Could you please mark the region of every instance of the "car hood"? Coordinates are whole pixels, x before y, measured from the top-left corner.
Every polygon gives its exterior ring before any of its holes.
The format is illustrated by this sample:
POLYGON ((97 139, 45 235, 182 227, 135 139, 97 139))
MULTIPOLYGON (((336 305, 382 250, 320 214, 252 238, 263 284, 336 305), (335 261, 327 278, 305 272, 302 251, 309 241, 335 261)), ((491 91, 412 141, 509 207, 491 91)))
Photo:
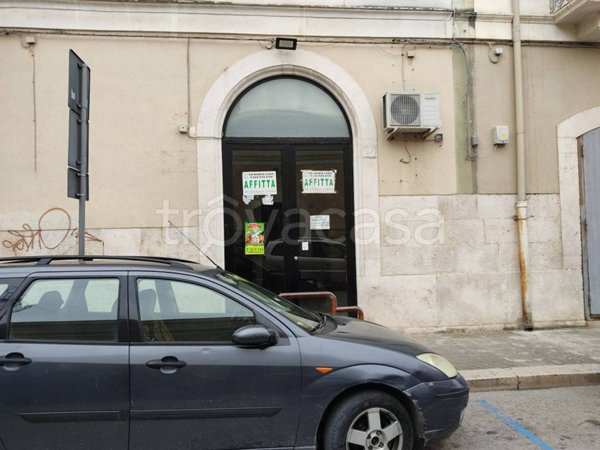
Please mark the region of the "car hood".
POLYGON ((327 327, 319 337, 363 344, 374 346, 404 353, 415 356, 424 353, 431 353, 430 349, 414 340, 409 338, 402 334, 380 325, 371 322, 340 316, 333 318, 328 318, 337 324, 336 328, 329 331, 327 327))

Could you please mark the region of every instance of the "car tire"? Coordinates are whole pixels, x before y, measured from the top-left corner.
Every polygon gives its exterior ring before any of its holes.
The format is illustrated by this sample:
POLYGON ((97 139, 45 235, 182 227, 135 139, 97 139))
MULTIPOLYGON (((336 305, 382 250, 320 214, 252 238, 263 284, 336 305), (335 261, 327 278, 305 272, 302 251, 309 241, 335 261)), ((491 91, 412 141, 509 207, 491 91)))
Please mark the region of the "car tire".
POLYGON ((401 403, 392 395, 379 391, 369 390, 351 396, 335 406, 326 423, 323 435, 323 450, 409 450, 413 448, 413 427, 411 418, 401 403))

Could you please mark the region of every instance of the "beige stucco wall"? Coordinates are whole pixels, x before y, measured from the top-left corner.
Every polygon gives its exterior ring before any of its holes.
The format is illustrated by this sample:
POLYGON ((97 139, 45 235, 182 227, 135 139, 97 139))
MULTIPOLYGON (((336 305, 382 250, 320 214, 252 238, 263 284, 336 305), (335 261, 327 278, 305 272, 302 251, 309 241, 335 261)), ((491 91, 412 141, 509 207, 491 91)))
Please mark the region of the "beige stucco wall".
POLYGON ((375 44, 371 45, 347 45, 339 47, 329 46, 315 49, 348 71, 359 84, 368 98, 376 119, 378 132, 379 191, 381 195, 450 194, 456 192, 456 175, 454 145, 454 93, 452 71, 452 50, 447 47, 422 47, 395 45, 375 44), (437 132, 444 134, 444 142, 440 144, 434 142, 432 136, 425 141, 396 139, 389 141, 385 138, 382 108, 382 97, 387 91, 435 92, 440 94, 441 120, 442 126, 437 132), (408 58, 405 53, 410 49, 414 52, 414 58, 408 58), (400 160, 410 160, 409 153, 413 158, 409 164, 404 164, 400 160))
MULTIPOLYGON (((89 228, 153 227, 161 225, 161 217, 154 213, 168 199, 172 208, 191 211, 198 208, 196 141, 177 131, 178 125, 187 123, 187 39, 67 36, 39 34, 33 47, 23 48, 19 34, 0 38, 0 50, 12 64, 3 66, 3 100, 0 105, 1 139, 8 144, 1 146, 1 159, 13 162, 0 168, 3 184, 11 187, 11 195, 1 197, 0 209, 7 211, 0 220, 0 230, 12 229, 27 221, 34 224, 40 214, 51 207, 63 207, 76 218, 76 201, 66 198, 67 107, 66 98, 68 49, 73 48, 92 68, 92 91, 90 129, 90 154, 91 196, 87 215, 89 228), (35 72, 37 127, 37 158, 33 152, 33 58, 35 54, 35 72)), ((450 194, 456 192, 454 140, 454 101, 452 71, 452 51, 448 48, 416 48, 413 60, 405 57, 405 46, 365 44, 302 44, 305 49, 325 56, 348 72, 364 91, 375 115, 379 131, 379 180, 373 179, 383 195, 416 194, 450 194), (386 141, 383 132, 381 101, 384 92, 405 89, 411 91, 432 91, 441 93, 443 143, 409 141, 386 141), (411 164, 402 164, 399 159, 408 159, 406 149, 414 156, 411 164)), ((190 82, 191 124, 196 124, 200 106, 209 88, 228 67, 248 55, 264 50, 265 42, 229 40, 190 40, 190 82)), ((181 224, 183 214, 172 216, 181 224)))
MULTIPOLYGON (((90 142, 91 200, 87 206, 90 227, 161 226, 160 217, 153 212, 168 198, 171 207, 190 210, 197 209, 196 141, 177 131, 178 125, 187 123, 187 39, 42 35, 30 49, 24 48, 18 35, 2 36, 0 50, 8 64, 1 65, 2 101, 0 107, 0 157, 9 163, 1 167, 3 185, 12 187, 10 195, 3 195, 0 206, 6 212, 0 219, 0 229, 9 229, 56 205, 75 213, 76 202, 65 198, 66 181, 65 170, 67 131, 66 84, 67 50, 74 48, 92 67, 92 92, 90 142), (37 130, 37 157, 34 148, 33 119, 33 53, 35 57, 35 79, 37 130)), ((474 69, 475 107, 480 159, 474 164, 456 156, 464 138, 456 139, 455 123, 460 125, 465 79, 459 75, 464 61, 449 47, 412 46, 383 44, 333 44, 303 43, 301 47, 330 59, 349 73, 366 94, 379 128, 378 147, 379 195, 446 195, 477 188, 480 193, 498 194, 515 192, 515 160, 511 47, 504 46, 505 53, 497 64, 490 63, 487 45, 474 45, 474 69), (384 139, 381 99, 385 92, 397 90, 440 92, 443 143, 384 139), (511 126, 511 144, 494 149, 490 139, 493 125, 511 126), (406 49, 414 50, 415 58, 406 58, 406 49), (400 162, 408 159, 408 151, 413 157, 410 164, 400 162)), ((528 191, 534 193, 558 193, 558 176, 555 127, 566 117, 600 103, 600 92, 595 86, 600 63, 600 49, 537 47, 524 48, 525 74, 528 191)), ((191 39, 190 48, 191 123, 195 124, 203 98, 212 84, 231 65, 250 54, 263 50, 266 42, 254 41, 191 39)))
MULTIPOLYGON (((556 126, 566 118, 578 112, 600 104, 600 91, 597 86, 597 75, 600 70, 600 48, 587 48, 526 46, 523 50, 524 64, 524 75, 527 188, 528 193, 558 193, 558 164, 556 126)), ((489 61, 489 48, 484 45, 476 46, 475 88, 480 156, 477 169, 479 192, 495 194, 516 192, 516 171, 512 47, 503 46, 504 54, 496 65, 489 61), (495 149, 491 142, 491 130, 494 125, 509 125, 511 129, 511 143, 495 149)))
POLYGON ((9 64, 2 64, 2 97, 0 109, 0 153, 1 160, 11 164, 3 164, 0 170, 4 192, 0 201, 0 229, 6 229, 34 219, 49 208, 59 206, 76 213, 77 201, 66 198, 66 167, 68 126, 67 91, 68 50, 73 48, 92 68, 91 114, 90 121, 90 168, 91 182, 87 216, 90 228, 156 226, 162 223, 153 211, 161 206, 163 197, 170 199, 173 207, 197 208, 196 146, 194 141, 177 132, 178 124, 187 122, 186 77, 186 41, 158 39, 70 37, 45 35, 37 37, 36 44, 29 49, 23 48, 19 36, 3 36, 0 40, 0 52, 9 64), (36 106, 37 112, 37 158, 34 157, 33 134, 32 51, 35 55, 36 106))
MULTIPOLYGON (((380 236, 367 247, 381 249, 371 260, 359 253, 359 303, 367 308, 371 318, 396 328, 496 327, 517 326, 519 319, 519 292, 514 219, 515 161, 511 48, 504 46, 505 53, 496 65, 489 61, 487 45, 469 46, 474 55, 475 120, 480 143, 477 163, 464 160, 465 120, 463 116, 467 79, 461 50, 445 46, 360 43, 302 43, 302 50, 330 62, 355 81, 375 117, 377 132, 377 159, 357 153, 354 161, 374 169, 354 188, 369 187, 380 205, 365 204, 378 214, 380 236), (385 140, 380 100, 385 92, 399 90, 440 92, 443 142, 385 140), (411 229, 420 224, 419 210, 435 208, 444 225, 441 243, 390 243, 397 229, 387 222, 389 211, 407 211, 409 215, 396 224, 411 229), (492 125, 510 125, 511 145, 496 149, 490 144, 492 125), (474 314, 454 314, 457 305, 474 314), (493 293, 489 300, 481 300, 489 290, 493 293), (405 56, 408 49, 414 52, 414 59, 405 56), (411 163, 401 163, 411 153, 411 163)), ((200 259, 196 250, 184 240, 169 245, 158 210, 167 199, 170 207, 180 211, 170 217, 178 224, 185 222, 184 213, 203 208, 202 186, 222 177, 213 152, 204 159, 202 142, 178 132, 178 125, 201 123, 200 110, 215 82, 229 76, 245 57, 265 52, 266 40, 195 39, 189 40, 190 115, 188 119, 188 38, 147 38, 37 34, 35 46, 24 48, 18 35, 0 36, 0 52, 9 63, 0 66, 0 198, 0 230, 1 254, 75 253, 75 238, 63 229, 75 227, 77 201, 66 198, 67 101, 67 51, 74 48, 92 68, 91 135, 91 200, 88 204, 88 228, 93 236, 87 253, 172 255, 200 259), (36 228, 42 215, 44 233, 25 241, 35 243, 33 248, 16 248, 17 237, 6 232, 28 224, 36 228), (37 139, 34 146, 33 69, 34 59, 37 139)), ((548 326, 582 322, 580 271, 564 266, 561 242, 556 127, 564 118, 600 102, 600 93, 595 87, 600 61, 600 49, 525 47, 526 119, 529 191, 545 195, 532 197, 531 243, 534 320, 548 326), (555 282, 551 308, 547 307, 543 286, 555 282)), ((195 241, 203 241, 198 227, 185 230, 195 241)))

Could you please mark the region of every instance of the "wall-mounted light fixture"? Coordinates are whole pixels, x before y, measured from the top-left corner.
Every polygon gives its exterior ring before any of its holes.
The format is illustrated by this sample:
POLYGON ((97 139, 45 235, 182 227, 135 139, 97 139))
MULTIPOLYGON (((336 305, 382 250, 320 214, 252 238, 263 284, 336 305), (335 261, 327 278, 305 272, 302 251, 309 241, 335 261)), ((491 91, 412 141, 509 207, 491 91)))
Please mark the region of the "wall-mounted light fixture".
POLYGON ((275 43, 275 48, 277 49, 290 50, 296 50, 297 46, 297 39, 289 38, 283 38, 277 37, 275 43))

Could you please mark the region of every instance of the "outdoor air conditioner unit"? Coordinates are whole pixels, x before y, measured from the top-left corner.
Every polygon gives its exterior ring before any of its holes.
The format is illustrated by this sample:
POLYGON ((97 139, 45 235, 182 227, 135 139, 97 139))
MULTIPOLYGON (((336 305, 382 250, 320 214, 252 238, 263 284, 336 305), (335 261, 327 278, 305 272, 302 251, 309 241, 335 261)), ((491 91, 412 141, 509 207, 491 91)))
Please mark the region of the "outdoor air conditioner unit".
POLYGON ((440 126, 440 117, 439 94, 433 93, 399 93, 389 92, 384 95, 383 103, 385 131, 389 140, 399 133, 412 134, 419 134, 425 137, 440 126))

